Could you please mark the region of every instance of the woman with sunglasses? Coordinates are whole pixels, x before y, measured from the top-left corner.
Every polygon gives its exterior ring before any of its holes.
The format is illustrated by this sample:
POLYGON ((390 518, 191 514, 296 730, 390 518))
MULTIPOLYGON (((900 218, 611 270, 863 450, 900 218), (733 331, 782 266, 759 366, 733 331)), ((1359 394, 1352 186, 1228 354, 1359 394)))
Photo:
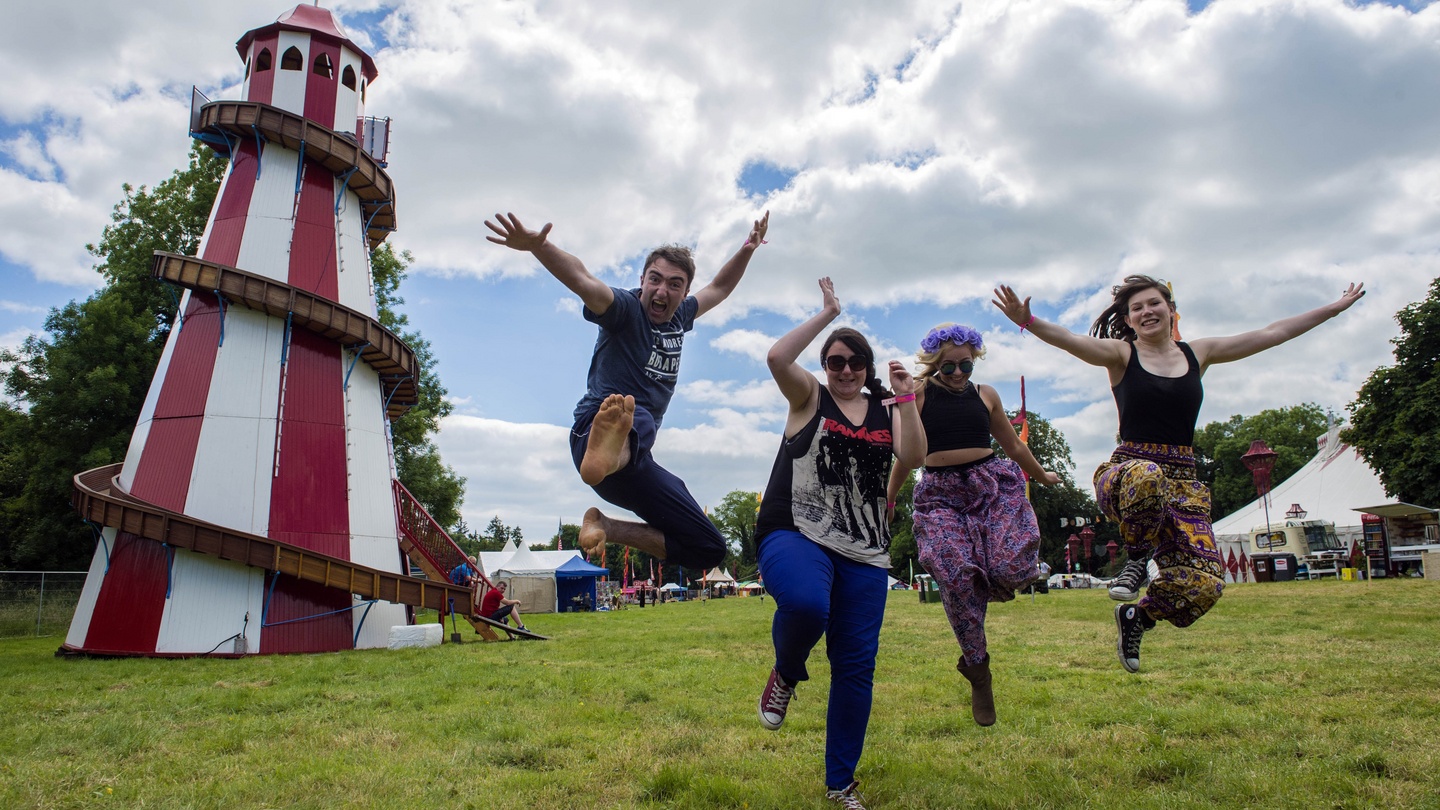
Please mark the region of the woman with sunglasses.
POLYGON ((1134 599, 1144 578, 1147 557, 1152 556, 1160 572, 1138 604, 1116 605, 1117 655, 1126 671, 1139 672, 1139 648, 1144 633, 1163 620, 1181 628, 1191 625, 1218 603, 1223 589, 1223 569, 1210 524, 1210 488, 1196 480, 1193 437, 1203 395, 1200 379, 1210 365, 1243 359, 1297 337, 1349 308, 1364 295, 1363 285, 1351 284, 1335 302, 1239 335, 1180 342, 1175 332, 1176 307, 1168 284, 1145 275, 1130 275, 1112 289, 1112 302, 1083 336, 1033 316, 1028 297, 1022 299, 1007 285, 996 288, 994 304, 1020 328, 1090 364, 1106 368, 1119 414, 1119 446, 1093 476, 1097 502, 1107 517, 1118 524, 1130 560, 1110 590, 1113 599, 1134 599))
MULTIPOLYGON (((1013 600, 1015 590, 1038 578, 1039 533, 1036 517, 1026 495, 1025 474, 1046 485, 1060 482, 1056 473, 1043 469, 1013 428, 995 388, 971 381, 975 363, 986 355, 982 336, 970 327, 948 323, 932 328, 921 342, 917 403, 927 442, 924 472, 914 491, 914 533, 921 563, 939 584, 944 608, 962 652, 956 668, 970 684, 972 718, 983 727, 996 722, 985 622, 988 602, 1013 600), (994 438, 1008 458, 998 457, 991 448, 994 438)), ((898 463, 891 472, 887 499, 891 506, 913 466, 898 463)))
POLYGON ((914 380, 899 361, 889 362, 890 394, 876 376, 874 353, 868 341, 855 329, 837 328, 822 343, 823 384, 797 362, 800 355, 842 311, 829 277, 818 281, 824 298, 821 311, 778 340, 768 353, 767 364, 789 406, 784 434, 757 520, 758 561, 767 590, 778 604, 771 629, 776 661, 759 701, 759 721, 771 731, 780 728, 796 685, 809 678, 805 662, 822 635, 826 636, 831 679, 827 716, 826 767, 827 798, 849 809, 862 809, 853 775, 862 750, 872 702, 873 673, 888 589, 890 535, 886 511, 886 486, 893 456, 914 467, 924 458, 924 436, 914 404, 914 380))

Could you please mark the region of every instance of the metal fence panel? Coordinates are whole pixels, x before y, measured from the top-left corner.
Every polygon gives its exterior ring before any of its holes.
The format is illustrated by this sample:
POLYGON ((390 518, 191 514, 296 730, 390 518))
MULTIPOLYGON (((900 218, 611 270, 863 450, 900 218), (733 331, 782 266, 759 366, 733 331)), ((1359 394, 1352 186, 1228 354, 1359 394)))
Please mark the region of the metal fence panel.
POLYGON ((0 571, 0 639, 64 635, 68 628, 87 575, 86 571, 0 571))

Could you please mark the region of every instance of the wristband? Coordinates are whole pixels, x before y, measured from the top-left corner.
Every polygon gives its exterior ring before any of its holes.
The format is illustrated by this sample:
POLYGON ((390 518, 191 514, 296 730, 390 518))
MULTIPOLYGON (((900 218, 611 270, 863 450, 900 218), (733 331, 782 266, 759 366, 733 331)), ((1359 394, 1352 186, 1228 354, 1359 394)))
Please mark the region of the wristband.
POLYGON ((1024 324, 1019 325, 1019 329, 1022 333, 1035 322, 1036 318, 1033 314, 1024 324))
POLYGON ((889 501, 886 505, 887 510, 894 510, 896 505, 894 501, 889 501))
POLYGON ((913 393, 909 393, 907 394, 901 394, 891 398, 882 400, 882 406, 887 406, 914 401, 917 396, 913 393))

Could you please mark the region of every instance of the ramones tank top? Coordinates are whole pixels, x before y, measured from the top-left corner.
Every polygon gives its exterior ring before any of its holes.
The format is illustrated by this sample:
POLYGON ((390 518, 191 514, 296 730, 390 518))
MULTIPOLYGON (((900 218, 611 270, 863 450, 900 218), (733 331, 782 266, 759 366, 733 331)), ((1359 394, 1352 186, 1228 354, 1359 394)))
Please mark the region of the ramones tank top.
POLYGON ((1112 388, 1119 413, 1119 431, 1121 441, 1191 446, 1194 440, 1194 429, 1203 398, 1199 364, 1188 344, 1179 341, 1179 346, 1187 360, 1187 373, 1177 378, 1162 377, 1148 372, 1140 363, 1136 349, 1132 342, 1129 362, 1120 383, 1112 388))
POLYGON ((927 438, 927 455, 955 449, 989 448, 991 444, 990 414, 975 385, 969 383, 961 392, 953 392, 939 384, 926 384, 924 403, 920 416, 927 438))
POLYGON ((763 498, 755 532, 760 543, 769 532, 784 529, 796 530, 814 542, 858 562, 888 568, 890 536, 885 511, 888 478, 893 460, 890 416, 878 397, 870 396, 864 422, 859 426, 851 424, 823 384, 816 415, 794 437, 783 439, 763 498))

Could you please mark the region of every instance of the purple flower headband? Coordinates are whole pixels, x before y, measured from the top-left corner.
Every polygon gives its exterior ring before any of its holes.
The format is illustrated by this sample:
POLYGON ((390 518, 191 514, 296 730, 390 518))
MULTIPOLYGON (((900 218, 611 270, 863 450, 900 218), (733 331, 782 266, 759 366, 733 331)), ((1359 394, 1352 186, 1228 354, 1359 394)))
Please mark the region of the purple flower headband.
POLYGON ((963 325, 956 324, 946 327, 932 329, 921 342, 921 350, 927 354, 932 354, 938 351, 943 343, 950 342, 957 345, 972 344, 978 351, 984 348, 983 339, 978 331, 963 325))

